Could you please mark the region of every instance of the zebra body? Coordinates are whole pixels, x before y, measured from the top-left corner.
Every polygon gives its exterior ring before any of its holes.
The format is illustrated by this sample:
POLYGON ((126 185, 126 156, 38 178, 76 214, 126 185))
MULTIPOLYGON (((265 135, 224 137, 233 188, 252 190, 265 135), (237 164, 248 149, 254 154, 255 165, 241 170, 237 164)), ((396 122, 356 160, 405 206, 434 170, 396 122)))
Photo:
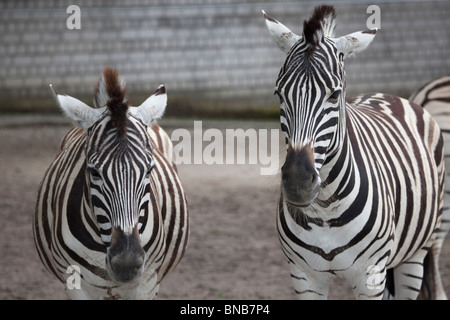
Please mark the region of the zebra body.
MULTIPOLYGON (((411 108, 407 100, 381 94, 356 97, 353 104, 347 104, 347 141, 341 151, 335 155, 331 168, 322 167, 324 184, 315 201, 309 207, 300 210, 293 208, 281 197, 277 219, 277 227, 284 252, 291 265, 291 274, 294 279, 314 278, 323 281, 321 290, 296 288, 297 294, 313 299, 316 293, 321 297, 326 298, 327 283, 332 276, 337 275, 347 278, 357 298, 381 297, 385 270, 398 266, 398 273, 409 272, 420 275, 421 269, 414 270, 416 263, 421 262, 434 240, 434 232, 439 225, 441 207, 439 190, 421 182, 431 177, 433 184, 442 180, 442 166, 428 168, 410 161, 410 157, 415 156, 415 150, 426 159, 434 159, 436 151, 442 143, 437 125, 424 131, 426 137, 404 125, 418 121, 424 125, 433 124, 429 114, 420 112, 420 107, 411 108), (410 150, 410 139, 424 142, 433 141, 432 150, 425 144, 410 150), (422 194, 430 195, 430 208, 422 208, 414 203, 420 203, 422 194), (383 115, 390 115, 396 106, 398 119, 386 119, 383 115), (385 156, 397 153, 396 149, 402 150, 397 160, 385 156), (398 176, 395 171, 409 172, 409 177, 398 176), (419 216, 431 224, 416 224, 419 216), (393 132, 398 125, 406 127, 403 132, 393 132), (377 140, 390 143, 376 146, 372 143, 377 140), (376 187, 369 193, 370 185, 375 183, 376 187), (365 131, 367 136, 357 134, 365 131), (406 242, 412 247, 402 246, 406 242), (379 118, 373 117, 373 113, 378 114, 379 118), (386 104, 387 99, 394 104, 386 104)), ((421 283, 417 282, 414 287, 420 290, 421 283)))
MULTIPOLYGON (((62 282, 66 284, 66 292, 70 298, 95 299, 150 299, 156 297, 160 282, 177 264, 183 255, 188 239, 188 208, 183 189, 172 161, 171 142, 166 133, 153 122, 161 115, 165 107, 166 96, 164 88, 160 87, 142 106, 128 108, 121 95, 118 109, 122 108, 122 115, 114 115, 113 107, 104 108, 93 120, 84 114, 81 128, 72 128, 64 138, 59 153, 47 171, 39 189, 34 224, 35 243, 42 261, 47 269, 62 282), (67 285, 74 276, 68 270, 74 270, 74 266, 80 280, 79 288, 67 285), (122 120, 122 124, 113 124, 122 120)), ((118 83, 118 76, 112 69, 105 69, 97 89, 95 106, 104 106, 117 99, 111 87, 114 83, 124 91, 124 85, 118 83)), ((55 92, 58 103, 69 116, 76 121, 82 112, 95 110, 72 98, 55 92), (72 101, 76 112, 68 111, 67 105, 72 101)))
MULTIPOLYGON (((429 252, 436 249, 436 234, 439 229, 442 215, 444 183, 443 141, 439 126, 427 111, 405 99, 380 93, 361 95, 345 101, 345 74, 343 60, 349 55, 365 49, 375 36, 375 31, 358 32, 339 38, 333 38, 335 13, 331 6, 317 7, 310 21, 305 21, 303 36, 298 36, 280 23, 264 14, 269 31, 281 49, 288 55, 278 77, 276 90, 281 102, 281 126, 286 135, 287 156, 281 171, 281 194, 277 215, 277 227, 282 248, 290 266, 294 288, 299 298, 327 299, 330 278, 337 275, 346 278, 352 287, 355 297, 361 299, 378 299, 391 294, 400 299, 416 299, 422 287, 423 261, 429 252)), ((440 298, 445 298, 445 292, 434 292, 440 298)))

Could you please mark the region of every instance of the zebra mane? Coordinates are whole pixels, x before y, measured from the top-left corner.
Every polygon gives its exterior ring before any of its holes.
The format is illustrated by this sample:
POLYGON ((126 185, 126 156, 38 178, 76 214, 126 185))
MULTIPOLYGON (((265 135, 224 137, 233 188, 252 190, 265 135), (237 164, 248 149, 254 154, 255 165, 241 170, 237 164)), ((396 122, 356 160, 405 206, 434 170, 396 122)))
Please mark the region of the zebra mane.
POLYGON ((96 86, 94 96, 94 107, 99 108, 107 106, 110 113, 111 121, 113 125, 118 131, 121 138, 124 136, 126 127, 126 116, 128 109, 128 100, 126 96, 126 84, 123 78, 119 77, 117 70, 109 68, 104 68, 101 76, 96 86))
POLYGON ((335 29, 336 23, 336 15, 334 7, 329 5, 323 5, 315 8, 313 14, 309 20, 305 20, 304 23, 303 34, 305 41, 313 47, 317 46, 325 37, 332 37, 335 29))

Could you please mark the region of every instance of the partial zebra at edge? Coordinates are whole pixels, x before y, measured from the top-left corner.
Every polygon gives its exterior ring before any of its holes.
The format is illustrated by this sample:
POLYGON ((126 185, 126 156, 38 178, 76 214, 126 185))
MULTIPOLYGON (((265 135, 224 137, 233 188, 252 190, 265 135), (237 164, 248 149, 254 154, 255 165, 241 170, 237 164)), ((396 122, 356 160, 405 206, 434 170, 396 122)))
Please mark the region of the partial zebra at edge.
POLYGON ((381 93, 362 94, 347 100, 344 62, 347 57, 366 49, 377 34, 377 30, 358 31, 338 38, 333 35, 336 15, 333 6, 317 6, 311 17, 303 23, 303 34, 297 35, 264 12, 265 22, 271 36, 286 56, 275 83, 275 92, 280 100, 280 126, 285 135, 287 155, 281 170, 280 199, 277 208, 277 230, 283 252, 287 259, 295 291, 299 299, 327 299, 330 279, 339 275, 347 280, 356 299, 380 299, 385 298, 406 299, 427 298, 446 299, 437 263, 443 237, 447 232, 445 225, 444 184, 444 138, 437 120, 427 110, 405 99, 381 93))
POLYGON ((444 198, 444 204, 441 225, 437 232, 437 241, 440 244, 431 249, 425 260, 425 272, 424 277, 429 279, 422 287, 420 299, 437 299, 436 292, 443 292, 444 290, 441 285, 441 276, 439 270, 439 258, 440 252, 450 228, 450 75, 445 75, 432 80, 419 87, 408 99, 426 109, 436 120, 441 129, 444 141, 444 155, 446 172, 445 175, 444 198))

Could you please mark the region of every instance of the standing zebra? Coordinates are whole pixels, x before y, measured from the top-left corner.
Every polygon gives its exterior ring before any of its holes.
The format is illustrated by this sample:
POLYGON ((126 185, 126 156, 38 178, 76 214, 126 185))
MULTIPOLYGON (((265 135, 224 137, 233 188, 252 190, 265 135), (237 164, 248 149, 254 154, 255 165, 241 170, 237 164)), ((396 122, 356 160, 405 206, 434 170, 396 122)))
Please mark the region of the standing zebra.
MULTIPOLYGON (((437 241, 441 241, 443 243, 446 235, 450 229, 450 170, 447 169, 450 167, 450 116, 450 75, 446 75, 430 81, 419 88, 408 98, 410 100, 426 109, 435 118, 441 129, 444 141, 444 149, 445 167, 447 168, 445 175, 445 187, 444 204, 442 216, 441 226, 437 234, 437 241)), ((439 252, 436 252, 434 256, 438 258, 439 252)), ((442 244, 435 247, 439 250, 442 244)), ((433 265, 434 266, 438 265, 436 260, 433 265)), ((433 276, 425 274, 424 276, 433 276)))
POLYGON ((434 254, 440 250, 441 242, 435 241, 442 215, 444 183, 443 140, 438 125, 428 112, 404 99, 379 93, 357 96, 347 103, 344 60, 347 56, 364 50, 375 37, 376 30, 357 32, 338 38, 333 37, 335 25, 335 9, 331 6, 319 6, 304 24, 303 35, 299 36, 277 21, 264 14, 267 27, 274 40, 287 56, 277 78, 275 92, 281 100, 280 112, 281 126, 286 138, 287 156, 281 170, 281 193, 277 214, 277 227, 282 249, 289 263, 296 294, 303 299, 327 299, 330 278, 343 275, 348 281, 357 299, 379 299, 392 293, 398 299, 416 299, 423 286, 435 288, 433 293, 436 298, 446 298, 439 275, 423 279, 425 257, 431 255, 432 261, 438 261, 434 254))
POLYGON ((37 249, 44 266, 62 282, 68 284, 76 275, 80 282, 78 287, 66 285, 66 292, 71 299, 151 299, 156 297, 160 282, 166 274, 174 268, 183 256, 188 239, 188 209, 185 195, 172 160, 172 146, 167 134, 153 122, 162 116, 168 99, 163 85, 140 106, 135 108, 128 105, 125 82, 119 76, 116 70, 105 68, 95 90, 93 109, 79 100, 52 90, 58 104, 65 114, 82 128, 72 128, 65 136, 59 153, 45 174, 38 193, 33 232, 37 249))

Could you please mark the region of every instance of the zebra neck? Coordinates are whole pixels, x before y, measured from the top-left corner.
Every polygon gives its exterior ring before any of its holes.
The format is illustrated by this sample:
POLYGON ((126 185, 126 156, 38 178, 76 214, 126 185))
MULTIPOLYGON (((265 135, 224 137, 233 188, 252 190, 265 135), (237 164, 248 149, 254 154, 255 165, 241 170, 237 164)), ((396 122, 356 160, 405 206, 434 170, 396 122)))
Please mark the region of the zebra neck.
POLYGON ((327 220, 332 219, 338 219, 348 206, 354 202, 357 196, 357 192, 354 192, 357 188, 359 184, 358 179, 359 174, 355 164, 353 150, 351 147, 351 141, 345 133, 341 147, 332 155, 328 157, 320 171, 322 181, 322 187, 316 200, 313 205, 316 212, 323 212, 323 219, 327 220))

